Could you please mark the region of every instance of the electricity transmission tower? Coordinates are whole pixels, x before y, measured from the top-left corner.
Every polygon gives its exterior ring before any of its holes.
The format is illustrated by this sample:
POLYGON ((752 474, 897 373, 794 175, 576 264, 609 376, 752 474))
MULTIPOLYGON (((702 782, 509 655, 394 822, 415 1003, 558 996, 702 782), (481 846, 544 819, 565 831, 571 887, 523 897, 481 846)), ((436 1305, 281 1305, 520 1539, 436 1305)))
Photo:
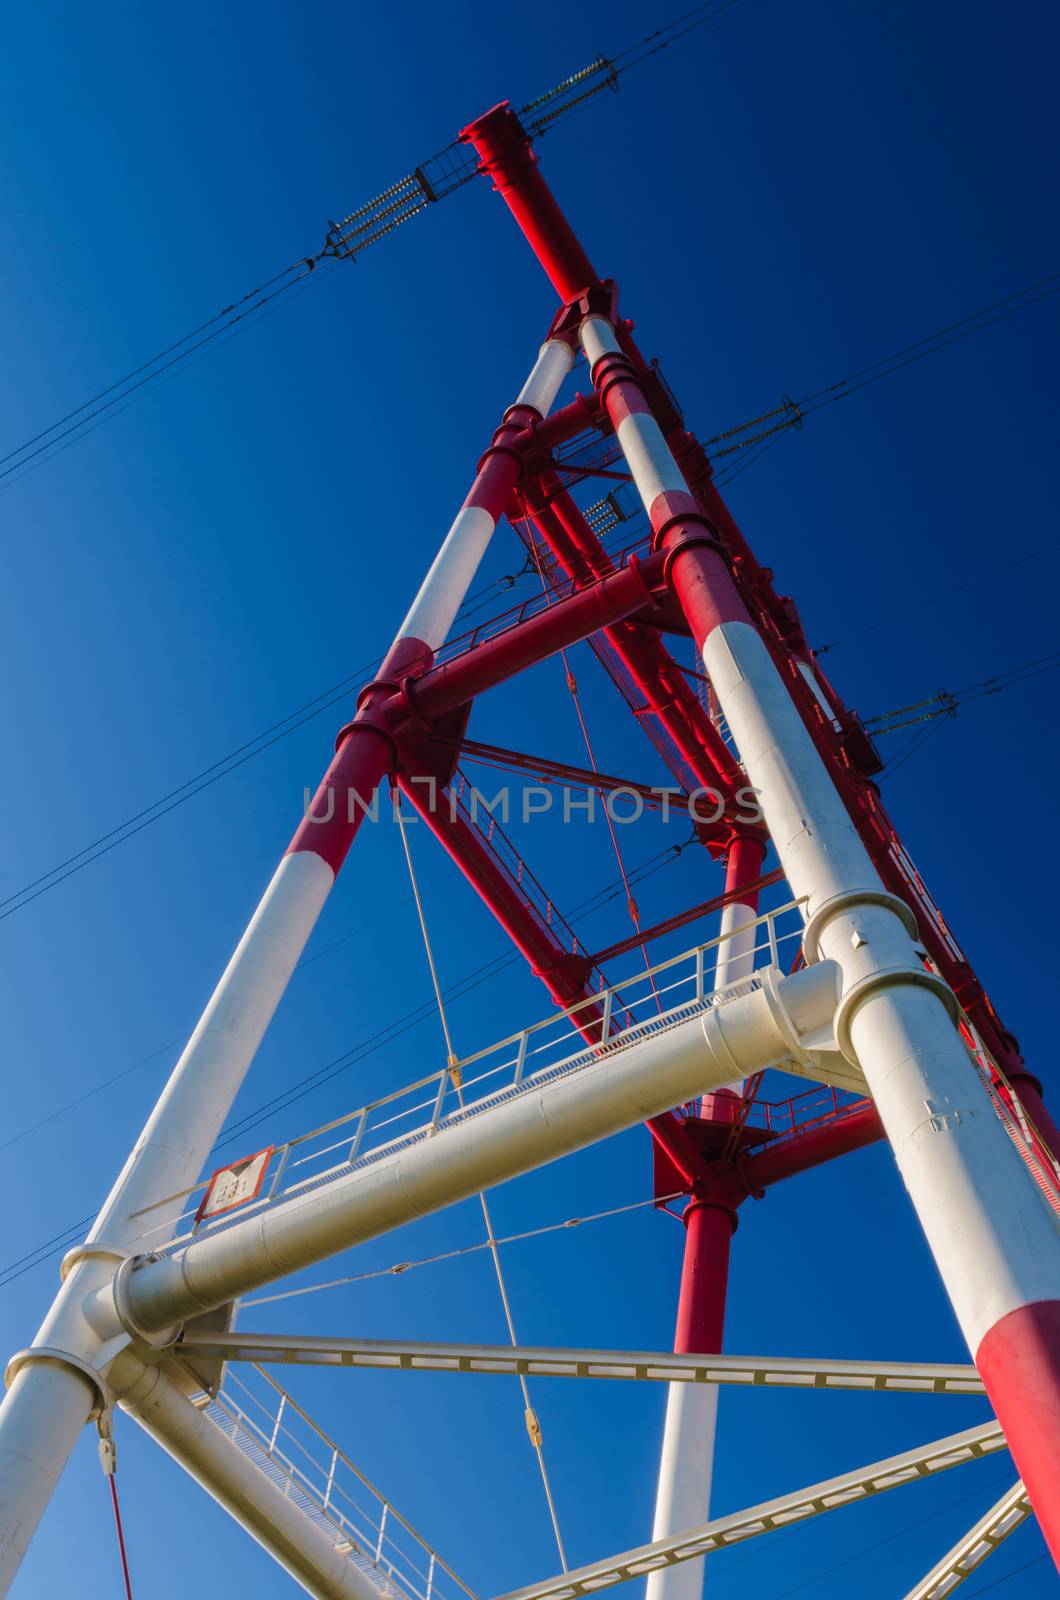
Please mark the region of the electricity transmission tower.
MULTIPOLYGON (((544 181, 526 130, 505 102, 464 129, 461 147, 498 190, 557 292, 557 312, 375 679, 365 687, 317 792, 87 1240, 65 1256, 62 1286, 32 1345, 11 1358, 0 1420, 0 1594, 7 1592, 80 1430, 95 1420, 109 1461, 114 1407, 131 1415, 315 1597, 420 1600, 471 1591, 264 1369, 278 1362, 664 1382, 669 1389, 652 1535, 648 1543, 527 1585, 519 1600, 564 1600, 645 1575, 652 1600, 696 1600, 711 1552, 1008 1447, 1020 1478, 912 1592, 947 1596, 1032 1511, 1060 1561, 1060 1143, 1033 1077, 900 843, 872 780, 881 767, 870 737, 819 669, 791 600, 778 594, 722 500, 708 459, 656 365, 641 356, 613 282, 598 275, 544 181), (658 1200, 686 1196, 684 1263, 674 1352, 542 1349, 243 1333, 234 1323, 241 1295, 644 1121, 652 1134, 658 1200), (556 1011, 396 1092, 204 1178, 211 1150, 362 822, 388 786, 427 826, 545 985, 556 1011), (473 742, 466 729, 475 697, 586 640, 672 775, 665 804, 689 807, 699 845, 725 870, 718 896, 635 932, 602 951, 586 951, 458 770, 463 755, 610 799, 657 806, 662 790, 544 757, 473 742), (749 1358, 722 1353, 729 1246, 741 1203, 793 1175, 882 1139, 888 1140, 975 1365, 749 1358), (740 1384, 987 1395, 996 1418, 725 1517, 709 1516, 718 1386, 740 1384), (499 522, 508 516, 541 579, 540 593, 454 639, 453 626, 499 522), (602 967, 716 911, 721 921, 709 938, 615 982, 602 967), (704 673, 679 665, 691 639, 704 673), (580 356, 581 389, 559 401, 580 356), (766 1099, 781 1073, 803 1080, 766 1099)), ((411 178, 371 214, 432 200, 411 178)))

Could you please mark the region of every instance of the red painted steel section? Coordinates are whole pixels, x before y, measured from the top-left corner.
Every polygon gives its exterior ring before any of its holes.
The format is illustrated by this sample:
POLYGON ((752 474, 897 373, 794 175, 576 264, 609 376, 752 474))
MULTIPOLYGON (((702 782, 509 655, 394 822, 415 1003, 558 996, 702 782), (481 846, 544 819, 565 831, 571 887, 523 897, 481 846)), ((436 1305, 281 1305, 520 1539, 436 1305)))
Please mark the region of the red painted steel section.
MULTIPOLYGON (((395 765, 397 746, 411 722, 421 734, 425 726, 511 676, 651 601, 653 588, 662 581, 661 558, 649 557, 642 564, 633 560, 601 582, 429 672, 432 653, 423 642, 408 638, 398 641, 384 661, 378 678, 362 690, 357 715, 339 734, 338 749, 286 853, 314 851, 338 872, 382 779, 395 765)), ((501 455, 490 458, 495 463, 507 460, 501 455)))
POLYGON ((601 427, 604 421, 595 394, 577 394, 572 402, 551 412, 548 417, 532 425, 530 432, 536 445, 543 450, 551 450, 583 432, 601 427))
MULTIPOLYGON (((893 857, 897 836, 868 777, 880 768, 870 740, 817 669, 841 726, 838 736, 826 721, 795 663, 812 660, 793 602, 773 593, 770 572, 758 564, 711 480, 711 468, 699 443, 680 429, 669 441, 698 501, 699 528, 690 530, 689 546, 697 556, 675 560, 675 583, 702 637, 722 620, 756 620, 885 884, 915 909, 925 947, 1010 1079, 1022 1066, 1017 1040, 1005 1028, 963 954, 954 955, 935 923, 922 887, 893 857)), ((578 299, 585 288, 585 267, 564 274, 551 272, 549 264, 571 256, 573 233, 527 150, 521 157, 516 146, 519 137, 530 144, 511 112, 500 129, 502 106, 466 131, 504 179, 496 185, 566 303, 578 299)), ((631 336, 631 323, 618 321, 616 331, 625 357, 606 357, 611 365, 625 360, 632 381, 646 365, 631 336)), ((653 523, 657 537, 676 553, 680 522, 664 527, 663 507, 656 507, 653 523)), ((615 406, 642 406, 635 393, 624 391, 615 406)), ((681 519, 696 522, 678 506, 681 519)), ((600 286, 594 273, 590 286, 600 286)))
POLYGON ((766 852, 766 842, 757 834, 744 833, 733 839, 726 862, 725 895, 731 899, 737 897, 738 891, 746 889, 746 894, 740 896, 740 902, 757 912, 759 896, 758 881, 762 874, 766 852))
POLYGON ((599 280, 582 247, 537 169, 537 160, 527 136, 507 101, 502 102, 463 129, 459 138, 472 144, 479 158, 481 169, 488 173, 518 221, 561 300, 567 302, 599 280))
MULTIPOLYGON (((533 974, 543 980, 557 1006, 565 1008, 591 996, 588 980, 591 968, 589 957, 564 950, 548 929, 543 926, 536 911, 476 830, 450 805, 447 791, 440 790, 433 806, 425 785, 412 782, 412 775, 401 774, 398 780, 402 791, 532 967, 533 974)), ((599 1008, 588 1005, 572 1020, 590 1043, 599 1043, 599 1008)))
POLYGON ((416 681, 413 697, 417 713, 427 720, 437 717, 530 666, 653 601, 653 592, 662 582, 662 558, 650 556, 641 562, 632 556, 627 564, 594 584, 445 663, 416 681))
POLYGON ((395 692, 404 674, 422 664, 431 653, 420 641, 408 639, 395 644, 383 662, 378 679, 362 690, 355 720, 339 733, 337 750, 286 853, 313 852, 322 857, 337 875, 379 786, 395 761, 396 749, 390 729, 393 721, 392 707, 395 692))
MULTIPOLYGON (((627 621, 607 629, 608 640, 700 784, 715 787, 732 802, 745 780, 741 769, 709 719, 661 638, 627 621)), ((551 467, 529 478, 522 491, 527 511, 557 560, 573 581, 583 584, 611 568, 610 558, 551 467)))
POLYGON ((715 1202, 693 1198, 683 1216, 686 1232, 674 1344, 675 1353, 716 1353, 722 1350, 730 1247, 737 1220, 735 1211, 715 1202))
POLYGON ((1013 1074, 1010 1080, 1011 1088, 1041 1141, 1054 1158, 1060 1161, 1060 1131, 1043 1100, 1041 1084, 1026 1070, 1013 1074))
POLYGON ((1043 1537, 1060 1567, 1060 1300, 1022 1306, 1001 1319, 983 1338, 975 1355, 975 1362, 1029 1494, 1043 1537))
POLYGON ((739 1162, 739 1171, 750 1195, 760 1197, 768 1187, 883 1139, 883 1128, 874 1104, 870 1103, 808 1131, 768 1146, 739 1162))

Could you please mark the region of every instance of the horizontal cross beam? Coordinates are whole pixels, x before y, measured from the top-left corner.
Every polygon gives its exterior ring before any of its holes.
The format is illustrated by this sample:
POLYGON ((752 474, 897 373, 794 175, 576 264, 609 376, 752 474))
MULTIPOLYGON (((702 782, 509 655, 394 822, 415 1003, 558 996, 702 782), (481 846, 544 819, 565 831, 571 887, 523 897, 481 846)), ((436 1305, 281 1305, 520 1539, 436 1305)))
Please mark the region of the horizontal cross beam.
POLYGON ((692 1354, 375 1340, 236 1331, 201 1333, 189 1330, 177 1348, 177 1354, 207 1354, 224 1360, 402 1370, 544 1376, 777 1387, 914 1392, 970 1395, 983 1394, 983 1385, 973 1365, 692 1354))

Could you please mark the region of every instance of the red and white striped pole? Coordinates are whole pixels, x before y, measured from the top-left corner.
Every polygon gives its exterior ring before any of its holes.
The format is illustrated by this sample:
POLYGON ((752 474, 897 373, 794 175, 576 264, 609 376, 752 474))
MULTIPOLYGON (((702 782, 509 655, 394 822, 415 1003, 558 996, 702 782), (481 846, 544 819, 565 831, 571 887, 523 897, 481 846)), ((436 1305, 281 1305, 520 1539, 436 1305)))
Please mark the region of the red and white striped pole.
POLYGON ((365 689, 354 721, 340 733, 337 753, 149 1119, 85 1243, 65 1258, 63 1285, 32 1346, 13 1358, 7 1370, 8 1390, 0 1409, 0 1596, 6 1593, 78 1434, 95 1409, 108 1401, 103 1370, 129 1340, 106 1301, 117 1263, 136 1251, 149 1224, 155 1246, 167 1237, 157 1203, 196 1182, 377 788, 394 761, 394 744, 380 707, 400 680, 426 669, 443 643, 521 473, 521 459, 511 440, 548 413, 574 357, 567 343, 551 338, 542 348, 515 405, 509 409, 374 684, 365 689))
MULTIPOLYGON (((651 1539, 656 1540, 709 1520, 719 1391, 715 1385, 669 1384, 651 1539)), ((674 1347, 678 1353, 721 1352, 731 1239, 737 1224, 737 1210, 712 1194, 695 1194, 684 1214, 685 1234, 680 1293, 674 1347)), ((715 985, 719 991, 750 976, 754 966, 755 927, 758 891, 749 890, 722 908, 715 985)), ((704 1560, 679 1563, 648 1575, 646 1600, 699 1600, 704 1580, 704 1560)), ((765 851, 764 841, 755 834, 738 834, 731 842, 726 861, 725 893, 739 890, 761 877, 765 851)), ((738 1082, 703 1097, 700 1114, 709 1120, 729 1121, 741 1086, 738 1082)))
POLYGON ((916 943, 915 920, 906 906, 886 891, 736 588, 724 553, 688 489, 608 318, 591 312, 581 325, 581 341, 601 400, 614 427, 659 545, 668 555, 670 580, 688 619, 794 895, 807 901, 806 952, 836 960, 844 978, 835 1027, 840 1048, 864 1073, 952 1304, 1055 1557, 1060 1564, 1060 1242, 1055 1224, 975 1075, 954 1024, 956 1004, 948 987, 924 968, 916 943))
MULTIPOLYGON (((653 1541, 709 1521, 718 1401, 717 1385, 669 1383, 652 1537, 653 1541)), ((714 1353, 722 1350, 730 1244, 737 1222, 737 1212, 722 1202, 694 1195, 684 1214, 685 1239, 674 1348, 677 1353, 714 1353)), ((646 1600, 700 1600, 706 1562, 692 1559, 648 1574, 646 1600)))

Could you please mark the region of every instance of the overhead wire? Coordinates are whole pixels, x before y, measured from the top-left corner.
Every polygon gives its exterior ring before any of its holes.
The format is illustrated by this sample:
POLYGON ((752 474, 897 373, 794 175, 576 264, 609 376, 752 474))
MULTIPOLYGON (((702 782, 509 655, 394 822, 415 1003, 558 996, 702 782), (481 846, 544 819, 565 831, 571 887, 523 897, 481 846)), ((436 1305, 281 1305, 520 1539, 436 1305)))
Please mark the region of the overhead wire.
POLYGON ((1053 273, 905 347, 858 370, 849 376, 812 393, 796 403, 803 417, 922 360, 1060 292, 1060 273, 1053 273))
MULTIPOLYGON (((97 420, 88 419, 63 442, 51 441, 36 459, 15 463, 8 478, 0 484, 0 491, 11 488, 27 476, 91 435, 108 421, 121 415, 141 398, 145 398, 195 366, 247 330, 254 327, 303 294, 310 287, 308 282, 300 288, 292 286, 290 292, 266 309, 255 308, 218 331, 216 343, 207 340, 197 347, 202 352, 193 358, 190 350, 181 361, 150 375, 138 392, 127 391, 129 398, 117 395, 113 409, 103 408, 94 414, 97 420)), ((315 272, 312 282, 319 282, 330 276, 335 269, 333 265, 315 272)))
MULTIPOLYGON (((801 429, 805 419, 816 412, 942 351, 970 336, 1060 293, 1060 273, 1054 273, 916 341, 795 402, 788 401, 756 418, 716 435, 705 443, 705 448, 787 411, 787 418, 765 432, 714 453, 715 460, 765 441, 761 449, 717 477, 718 487, 723 486, 744 471, 791 428, 801 429)), ((859 636, 859 631, 822 647, 821 653, 859 636)), ((1033 552, 1018 558, 1024 561, 1033 552)))
MULTIPOLYGON (((379 655, 222 757, 45 872, 0 899, 0 921, 7 918, 148 827, 343 700, 363 683, 365 674, 375 671, 383 657, 379 655)), ((524 573, 503 575, 475 592, 464 604, 457 616, 465 619, 474 615, 493 600, 495 589, 511 588, 524 573)))
POLYGON ((866 731, 874 737, 944 717, 954 717, 962 705, 998 694, 1060 668, 1060 650, 983 679, 976 681, 954 691, 941 689, 927 699, 890 710, 862 720, 866 731))
POLYGON ((207 327, 217 324, 210 333, 192 343, 193 335, 178 341, 165 352, 170 358, 164 361, 161 355, 142 365, 124 379, 117 381, 101 392, 101 403, 92 410, 93 402, 87 402, 67 415, 68 427, 57 423, 37 434, 32 442, 36 448, 29 448, 30 441, 12 450, 3 458, 6 463, 0 471, 0 490, 11 486, 22 478, 38 458, 60 453, 57 447, 74 434, 79 440, 95 429, 86 425, 93 422, 97 427, 115 408, 126 409, 122 402, 129 403, 156 380, 181 365, 190 365, 189 357, 220 339, 222 335, 275 300, 287 297, 312 269, 307 267, 288 282, 266 294, 255 291, 236 304, 259 295, 254 305, 231 316, 220 313, 202 326, 207 327))
MULTIPOLYGON (((365 249, 470 181, 479 172, 476 156, 456 140, 370 200, 346 215, 341 223, 330 223, 322 248, 302 256, 159 351, 0 457, 0 490, 9 487, 30 470, 123 410, 163 375, 189 364, 189 357, 216 345, 224 335, 275 301, 285 304, 299 285, 321 280, 321 262, 353 260, 365 249)), ((736 5, 740 0, 708 0, 608 60, 601 56, 525 106, 526 113, 547 102, 552 108, 530 125, 530 131, 539 135, 607 87, 615 88, 621 75, 656 56, 736 5), (595 76, 600 80, 588 88, 583 86, 595 76)))
POLYGON ((22 454, 43 439, 145 372, 236 311, 249 300, 254 299, 304 266, 304 262, 298 261, 242 296, 240 300, 222 309, 190 332, 167 347, 157 355, 106 387, 41 431, 0 457, 0 466, 6 465, 14 456, 22 454))
POLYGON ((933 591, 921 596, 911 604, 849 633, 832 640, 815 651, 816 655, 825 654, 836 648, 859 639, 917 611, 963 592, 992 577, 1013 570, 1032 558, 1055 551, 1060 545, 1060 539, 1053 539, 989 568, 981 570, 968 579, 939 591, 933 591))
MULTIPOLYGON (((191 1036, 190 1031, 171 1040, 97 1083, 91 1088, 0 1142, 0 1152, 49 1124, 169 1050, 185 1043, 191 1036)), ((399 900, 384 908, 367 921, 360 924, 329 944, 302 957, 294 969, 293 977, 375 926, 381 921, 401 910, 408 900, 399 900)), ((432 887, 457 874, 457 868, 451 868, 430 883, 432 887)))

